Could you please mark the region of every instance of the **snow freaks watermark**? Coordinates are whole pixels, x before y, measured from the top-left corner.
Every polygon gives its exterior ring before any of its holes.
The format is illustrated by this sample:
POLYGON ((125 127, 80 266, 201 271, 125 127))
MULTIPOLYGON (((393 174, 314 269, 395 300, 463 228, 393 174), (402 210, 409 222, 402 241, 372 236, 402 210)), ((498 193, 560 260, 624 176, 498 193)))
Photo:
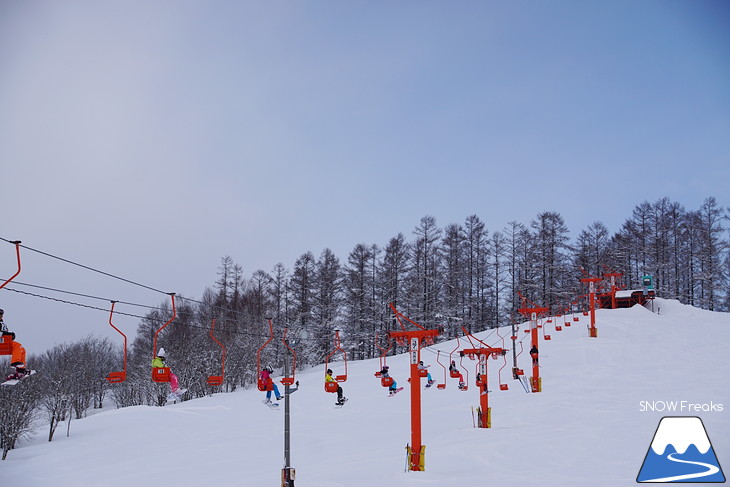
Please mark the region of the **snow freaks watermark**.
POLYGON ((690 414, 704 412, 723 412, 724 408, 723 404, 714 402, 704 403, 696 403, 689 401, 682 400, 680 401, 676 400, 668 401, 660 400, 658 401, 640 401, 639 406, 639 412, 658 412, 679 413, 690 414))
POLYGON ((673 482, 724 483, 726 480, 707 432, 701 419, 695 416, 666 416, 661 419, 652 439, 641 467, 636 479, 637 483, 668 483, 673 482))

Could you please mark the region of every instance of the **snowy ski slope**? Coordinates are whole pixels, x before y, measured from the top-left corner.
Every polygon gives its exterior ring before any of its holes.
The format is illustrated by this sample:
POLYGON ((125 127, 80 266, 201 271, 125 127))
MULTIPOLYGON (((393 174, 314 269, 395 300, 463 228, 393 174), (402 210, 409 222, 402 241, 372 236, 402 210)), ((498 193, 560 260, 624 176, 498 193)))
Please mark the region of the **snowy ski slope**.
MULTIPOLYGON (((598 339, 588 338, 586 317, 559 332, 546 325, 553 340, 541 343, 543 393, 529 394, 510 376, 509 363, 502 374, 510 390, 499 391, 497 372, 503 361, 489 360, 492 429, 474 429, 471 408, 479 404, 472 367, 468 392, 457 391, 455 379, 448 379, 446 391, 433 388, 423 391, 423 442, 426 446, 426 472, 405 472, 405 446, 410 440, 410 403, 407 354, 388 359, 392 375, 406 389, 391 399, 374 376, 379 360, 349 363, 348 380, 341 385, 350 401, 341 410, 334 407, 335 395, 323 392, 323 366, 297 374, 302 388, 292 396, 292 461, 298 487, 455 486, 459 485, 616 487, 633 485, 660 419, 664 416, 701 416, 726 477, 730 470, 730 384, 727 350, 730 339, 730 314, 704 311, 659 298, 653 305, 661 314, 642 308, 597 311, 598 339), (676 411, 657 410, 675 404, 676 411)), ((60 426, 52 443, 46 441, 47 425, 43 424, 32 438, 20 442, 0 466, 0 486, 49 487, 127 487, 135 485, 218 486, 278 486, 283 459, 283 408, 274 411, 261 404, 263 393, 246 389, 159 408, 143 406, 101 412, 71 424, 71 437, 65 437, 65 423, 60 426)), ((422 357, 438 382, 443 382, 443 371, 435 362, 436 354, 423 351, 422 357)), ((529 376, 528 337, 519 364, 529 376)), ((494 333, 477 333, 492 345, 501 345, 494 333)), ((456 343, 448 341, 430 348, 451 351, 456 343)))

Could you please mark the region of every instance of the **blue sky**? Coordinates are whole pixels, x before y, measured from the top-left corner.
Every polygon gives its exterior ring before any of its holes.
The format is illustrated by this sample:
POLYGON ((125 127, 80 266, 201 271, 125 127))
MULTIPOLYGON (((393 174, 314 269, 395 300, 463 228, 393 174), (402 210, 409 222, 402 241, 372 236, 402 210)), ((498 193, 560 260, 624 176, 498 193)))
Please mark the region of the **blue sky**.
MULTIPOLYGON (((249 2, 245 1, 17 2, 0 0, 0 159, 2 163, 2 237, 158 288, 197 297, 214 281, 221 256, 230 255, 249 275, 258 268, 269 272, 278 261, 290 268, 301 253, 332 248, 343 262, 357 242, 384 244, 399 232, 410 233, 424 215, 434 215, 441 226, 478 214, 494 232, 513 220, 527 224, 541 211, 560 212, 574 236, 597 219, 615 233, 637 204, 666 196, 694 210, 710 195, 726 207, 730 168, 730 7, 726 1, 495 1, 249 2)), ((0 304, 31 352, 102 330, 104 314, 2 291, 0 304)), ((124 300, 156 304, 165 297, 28 254, 20 281, 124 300)), ((0 276, 14 272, 14 249, 3 242, 0 276)), ((133 333, 136 320, 123 324, 133 333)))

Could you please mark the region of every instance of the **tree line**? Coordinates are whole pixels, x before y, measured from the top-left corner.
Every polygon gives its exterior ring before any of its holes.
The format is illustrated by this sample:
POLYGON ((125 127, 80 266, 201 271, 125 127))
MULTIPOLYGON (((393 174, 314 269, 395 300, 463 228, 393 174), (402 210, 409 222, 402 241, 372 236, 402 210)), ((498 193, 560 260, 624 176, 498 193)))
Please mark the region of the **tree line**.
MULTIPOLYGON (((698 210, 689 210, 667 198, 639 204, 614 235, 599 220, 587 226, 572 242, 565 222, 560 213, 545 211, 526 224, 511 221, 505 228, 489 232, 486 223, 476 215, 469 215, 463 223, 440 227, 433 216, 424 216, 407 236, 401 232, 382 244, 358 243, 343 260, 327 248, 317 256, 306 250, 290 268, 279 262, 271 271, 257 270, 247 277, 242 266, 228 256, 222 257, 215 283, 205 289, 199 301, 179 296, 176 319, 159 336, 158 344, 168 351, 168 361, 192 397, 252 386, 257 380, 256 352, 268 337, 267 318, 274 321, 276 339, 263 351, 262 362, 281 371, 287 351, 280 339, 284 328, 297 354, 298 368, 320 364, 333 348, 334 330, 341 330, 342 344, 352 361, 380 355, 374 339, 397 327, 388 303, 426 328, 442 327, 444 341, 460 334, 462 327, 471 332, 508 324, 515 319, 521 304, 518 294, 556 313, 584 304, 575 301, 587 291, 579 279, 587 275, 600 276, 609 271, 622 272, 626 289, 641 288, 641 275, 653 274, 657 295, 709 310, 730 311, 730 242, 724 224, 730 213, 709 196, 698 210), (221 374, 221 349, 209 336, 212 319, 216 319, 215 337, 227 347, 224 385, 208 386, 207 376, 221 374)), ((122 350, 108 341, 89 336, 77 344, 59 346, 32 361, 39 374, 21 387, 0 388, 2 404, 18 403, 49 420, 49 441, 60 421, 83 417, 89 408, 100 407, 108 397, 119 407, 164 404, 169 386, 150 381, 154 333, 173 313, 167 301, 142 318, 129 349, 127 381, 115 385, 103 380, 107 373, 122 366, 122 350)), ((17 425, 31 419, 12 417, 5 406, 0 409, 0 442, 5 454, 25 431, 17 425)))

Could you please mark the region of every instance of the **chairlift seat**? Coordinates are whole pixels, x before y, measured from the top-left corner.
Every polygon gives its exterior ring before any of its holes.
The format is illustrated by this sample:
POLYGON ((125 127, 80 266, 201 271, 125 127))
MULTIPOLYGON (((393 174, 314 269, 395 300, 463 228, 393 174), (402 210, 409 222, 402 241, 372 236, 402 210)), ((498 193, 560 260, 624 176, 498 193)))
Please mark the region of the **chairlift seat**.
POLYGON ((329 393, 336 393, 338 389, 339 386, 337 382, 331 381, 325 381, 325 391, 329 393))
MULTIPOLYGON (((290 386, 294 384, 295 380, 293 377, 284 377, 286 378, 282 378, 280 382, 284 385, 287 386, 287 385, 290 386)), ((339 376, 338 379, 339 381, 339 376)))
POLYGON ((418 369, 418 375, 421 377, 427 377, 428 375, 428 370, 426 369, 418 369))
POLYGON ((500 384, 500 390, 507 390, 509 389, 508 384, 500 384))
POLYGON ((547 340, 551 340, 551 335, 544 335, 544 339, 547 340))
POLYGON ((264 392, 273 390, 273 381, 269 380, 270 381, 265 381, 262 379, 258 379, 258 390, 264 392))
POLYGON ((381 377, 381 385, 384 387, 389 387, 393 384, 394 380, 392 377, 381 377))
POLYGON ((562 326, 558 325, 556 325, 555 330, 558 331, 562 331, 562 326))
POLYGON ((152 381, 160 383, 170 383, 170 367, 156 367, 152 369, 152 381))
POLYGON ((347 375, 337 375, 336 377, 335 375, 335 380, 338 382, 345 382, 347 379, 347 375))
POLYGON ((109 383, 120 383, 125 381, 126 379, 126 372, 124 371, 119 371, 117 372, 110 372, 108 376, 105 378, 107 379, 109 383))
POLYGON ((381 376, 381 371, 378 371, 374 373, 374 375, 376 378, 380 378, 381 376))
POLYGON ((207 384, 213 386, 219 386, 223 384, 223 377, 221 376, 209 376, 207 380, 207 384))
POLYGON ((442 390, 446 388, 446 384, 437 384, 437 389, 441 389, 442 390))
POLYGON ((519 376, 524 375, 524 371, 525 370, 517 368, 519 369, 516 369, 516 374, 519 376))
POLYGON ((461 375, 459 371, 457 370, 451 370, 450 372, 450 376, 453 378, 459 378, 461 375))
POLYGON ((0 343, 0 355, 12 355, 12 346, 13 340, 11 335, 2 335, 2 340, 0 343))

